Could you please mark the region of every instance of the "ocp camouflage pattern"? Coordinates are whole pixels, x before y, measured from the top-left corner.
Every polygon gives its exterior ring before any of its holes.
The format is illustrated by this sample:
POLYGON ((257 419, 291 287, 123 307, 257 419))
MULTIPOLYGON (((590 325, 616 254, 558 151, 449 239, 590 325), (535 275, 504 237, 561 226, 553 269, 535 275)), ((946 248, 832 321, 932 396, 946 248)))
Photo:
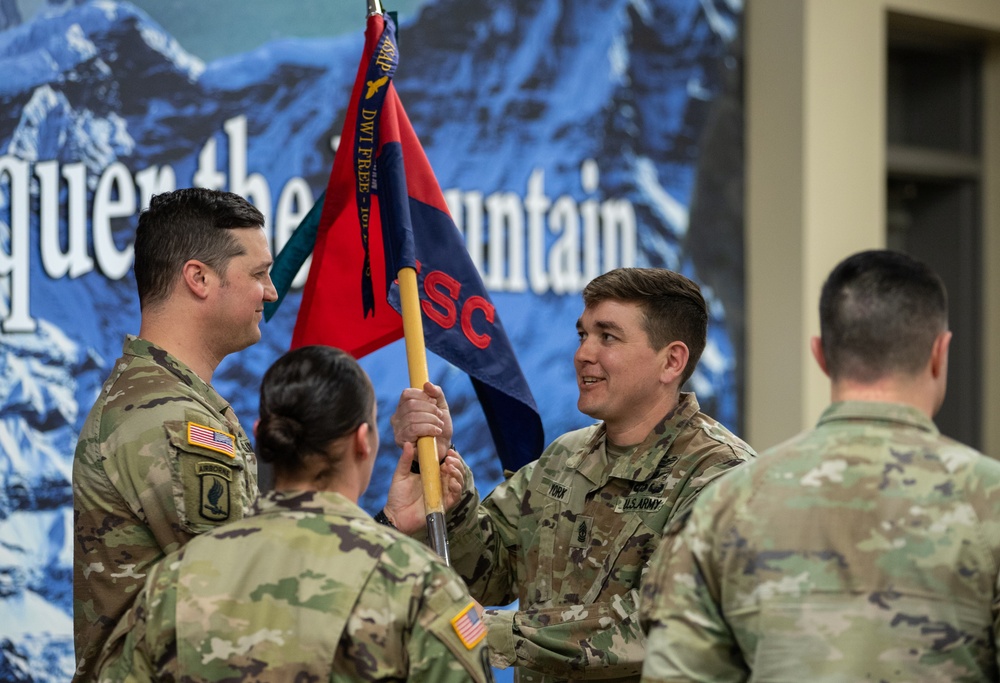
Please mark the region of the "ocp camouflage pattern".
POLYGON ((250 680, 264 682, 309 681, 423 681, 438 683, 491 680, 484 639, 471 648, 462 642, 451 620, 472 602, 464 583, 427 547, 375 522, 353 502, 337 493, 302 492, 271 492, 261 497, 254 515, 197 537, 152 569, 147 587, 115 631, 104 654, 99 679, 103 682, 137 680, 210 681, 250 680))
POLYGON ((241 518, 257 497, 257 465, 252 446, 230 405, 183 363, 159 347, 130 335, 80 433, 73 468, 74 520, 74 634, 78 668, 76 680, 89 681, 92 677, 94 661, 110 632, 137 595, 151 565, 198 534, 226 522, 241 518), (220 439, 221 451, 192 442, 187 429, 194 423, 220 439))
POLYGON ((677 524, 653 560, 642 593, 642 622, 649 635, 644 681, 871 681, 998 681, 997 648, 1000 566, 1000 463, 941 435, 931 420, 914 408, 884 403, 842 402, 828 407, 815 428, 763 454, 755 462, 710 486, 696 504, 686 525, 677 524))
POLYGON ((490 655, 495 666, 516 666, 518 682, 593 679, 638 681, 644 653, 644 639, 638 624, 637 603, 640 579, 667 523, 689 506, 706 483, 753 457, 751 448, 700 411, 695 395, 684 393, 679 404, 630 455, 613 458, 607 454, 605 426, 600 424, 565 434, 552 443, 535 463, 528 465, 498 487, 480 504, 468 471, 465 497, 449 518, 452 565, 469 584, 472 595, 484 605, 504 605, 519 599, 519 611, 488 610, 490 655))

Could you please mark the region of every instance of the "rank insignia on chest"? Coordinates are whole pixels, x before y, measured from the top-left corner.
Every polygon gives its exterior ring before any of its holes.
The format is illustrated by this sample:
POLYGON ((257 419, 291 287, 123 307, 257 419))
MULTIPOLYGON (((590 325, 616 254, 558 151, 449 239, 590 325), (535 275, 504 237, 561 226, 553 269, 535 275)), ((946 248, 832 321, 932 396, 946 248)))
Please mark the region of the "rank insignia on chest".
POLYGON ((570 547, 581 548, 589 548, 591 541, 591 536, 593 528, 593 516, 578 515, 574 521, 569 543, 570 547))
POLYGON ((487 631, 484 623, 475 609, 474 603, 471 603, 452 619, 451 623, 457 635, 466 648, 471 650, 474 647, 486 636, 487 631))
POLYGON ((215 451, 235 458, 235 439, 234 435, 192 422, 188 422, 187 427, 188 443, 215 451))

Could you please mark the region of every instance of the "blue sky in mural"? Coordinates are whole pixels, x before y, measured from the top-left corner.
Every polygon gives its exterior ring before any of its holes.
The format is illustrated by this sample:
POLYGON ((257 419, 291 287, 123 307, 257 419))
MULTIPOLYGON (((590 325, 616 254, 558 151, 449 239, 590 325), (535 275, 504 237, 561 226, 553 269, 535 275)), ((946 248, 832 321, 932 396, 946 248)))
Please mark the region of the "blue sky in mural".
MULTIPOLYGON (((23 211, 36 238, 18 240, 15 287, 0 287, 0 318, 8 318, 14 302, 37 321, 38 330, 0 329, 0 484, 0 577, 12 577, 0 601, 0 680, 68 681, 74 665, 71 636, 72 506, 69 477, 76 434, 121 345, 122 334, 139 330, 133 282, 120 252, 132 233, 132 216, 110 219, 110 188, 158 192, 161 178, 182 187, 195 182, 196 171, 260 202, 277 237, 295 226, 286 197, 299 196, 306 207, 325 186, 332 160, 329 140, 337 134, 360 54, 366 0, 304 0, 289 4, 252 0, 139 0, 133 3, 20 0, 0 2, 0 158, 23 169, 21 183, 0 182, 0 242, 9 246, 10 216, 23 211), (39 235, 41 194, 52 215, 98 246, 69 263, 50 239, 43 258, 39 235), (103 194, 103 220, 92 220, 91 202, 70 202, 50 181, 45 192, 31 177, 59 173, 81 193, 103 194)), ((581 288, 595 270, 629 263, 678 269, 703 283, 711 314, 709 344, 691 384, 706 412, 736 427, 742 311, 742 111, 739 90, 739 0, 392 0, 402 19, 400 96, 488 281, 487 287, 542 412, 548 439, 591 421, 577 410, 573 354, 581 288), (724 152, 701 157, 703 147, 724 152)), ((213 381, 246 425, 253 424, 260 375, 287 347, 301 294, 294 292, 263 331, 262 342, 224 361, 213 381)), ((431 380, 445 388, 456 420, 456 439, 484 494, 503 478, 469 380, 434 355, 429 359, 431 380)), ((407 378, 401 342, 362 359, 378 391, 382 451, 363 508, 380 509, 398 455, 388 421, 407 378)))
MULTIPOLYGON (((322 37, 363 30, 366 13, 366 0, 298 0, 294 2, 248 3, 244 0, 131 0, 131 4, 142 9, 159 23, 170 34, 179 38, 185 49, 204 60, 209 61, 223 56, 245 52, 268 41, 291 37, 322 37), (252 8, 255 21, 246 21, 248 8, 252 8), (218 27, 227 25, 237 30, 220 31, 218 27)), ((401 22, 414 14, 428 0, 384 0, 384 9, 397 12, 401 22)), ((17 4, 25 20, 52 3, 45 0, 18 0, 17 4)))

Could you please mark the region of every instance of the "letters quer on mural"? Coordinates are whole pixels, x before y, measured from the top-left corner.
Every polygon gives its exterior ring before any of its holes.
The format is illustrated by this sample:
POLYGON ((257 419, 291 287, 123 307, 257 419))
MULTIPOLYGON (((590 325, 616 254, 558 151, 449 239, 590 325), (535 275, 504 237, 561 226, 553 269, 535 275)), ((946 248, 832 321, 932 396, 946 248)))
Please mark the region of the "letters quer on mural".
MULTIPOLYGON (((55 160, 29 161, 10 155, 0 157, 0 233, 9 235, 0 246, 0 284, 6 291, 6 310, 0 310, 0 328, 4 333, 34 332, 38 326, 30 307, 31 246, 36 243, 44 275, 52 279, 76 278, 96 270, 112 281, 127 275, 133 261, 132 230, 119 230, 123 221, 132 220, 155 194, 190 185, 233 191, 250 199, 265 215, 265 229, 276 253, 281 249, 315 202, 313 191, 302 177, 289 178, 273 201, 271 185, 262 174, 248 171, 247 118, 238 115, 223 122, 224 142, 210 137, 198 152, 196 169, 188 182, 178 178, 172 165, 152 165, 133 173, 121 160, 98 170, 83 161, 63 164, 55 160)), ((445 189, 444 195, 451 214, 488 292, 576 294, 596 275, 616 267, 636 265, 637 219, 630 201, 598 197, 600 173, 596 162, 589 158, 580 164, 579 184, 583 198, 563 194, 552 199, 545 192, 545 171, 533 169, 522 193, 499 191, 486 195, 478 190, 445 189)), ((445 329, 460 322, 466 337, 480 349, 489 345, 489 336, 474 330, 473 315, 480 310, 486 322, 492 322, 492 307, 478 296, 461 302, 460 282, 443 272, 431 269, 423 279, 424 312, 445 329)), ((374 192, 375 121, 359 116, 356 168, 359 182, 369 183, 374 192)), ((371 79, 366 96, 383 97, 389 77, 384 73, 371 79)), ((295 290, 304 286, 308 263, 293 283, 295 290)), ((362 235, 366 240, 368 202, 362 220, 362 235)))
MULTIPOLYGON (((96 270, 112 281, 128 274, 133 258, 131 236, 124 244, 115 238, 115 222, 134 218, 153 195, 189 185, 229 190, 250 198, 266 217, 265 227, 277 253, 316 201, 310 187, 301 176, 287 180, 274 203, 269 183, 259 173, 248 173, 246 118, 241 116, 226 120, 223 125, 229 155, 228 174, 218 169, 218 140, 209 139, 198 154, 198 167, 190 183, 179 183, 171 165, 152 166, 133 173, 120 161, 112 163, 96 178, 83 162, 62 165, 57 161, 29 162, 10 155, 0 157, 0 232, 8 231, 9 237, 0 247, 0 283, 6 289, 8 309, 0 311, 0 328, 6 333, 35 332, 37 324, 30 307, 31 246, 34 241, 40 251, 42 271, 50 279, 76 278, 96 270), (39 214, 32 215, 33 198, 39 214)), ((599 173, 595 160, 585 160, 580 167, 580 188, 589 196, 580 201, 566 194, 554 199, 545 194, 543 170, 533 170, 523 193, 444 190, 445 200, 488 291, 577 294, 593 276, 616 267, 635 265, 637 223, 631 202, 618 199, 597 200, 599 173), (556 238, 546 245, 546 232, 556 238)), ((424 290, 439 306, 442 319, 454 319, 454 303, 460 299, 455 283, 442 273, 424 282, 424 290)), ((295 290, 304 286, 308 263, 293 283, 295 290)), ((462 309, 462 324, 479 306, 475 301, 469 311, 462 309)))

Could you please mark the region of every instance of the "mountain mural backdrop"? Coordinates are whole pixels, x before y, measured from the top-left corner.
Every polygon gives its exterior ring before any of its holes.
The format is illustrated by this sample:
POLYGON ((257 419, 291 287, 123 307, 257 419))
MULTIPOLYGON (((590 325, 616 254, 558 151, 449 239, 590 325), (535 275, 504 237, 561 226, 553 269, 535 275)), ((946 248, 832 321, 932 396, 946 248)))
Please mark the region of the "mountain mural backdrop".
MULTIPOLYGON (((152 193, 200 184, 245 194, 264 211, 276 252, 325 186, 362 46, 365 12, 359 6, 356 31, 339 37, 279 40, 207 63, 183 49, 183 36, 171 36, 148 14, 123 1, 53 2, 26 20, 13 0, 0 0, 0 681, 66 681, 73 672, 71 580, 71 464, 77 433, 128 332, 137 333, 139 316, 130 266, 135 218, 152 193)), ((711 307, 710 342, 691 384, 706 411, 739 430, 742 386, 742 61, 741 0, 431 0, 399 27, 401 59, 395 83, 507 331, 543 416, 547 439, 589 422, 577 409, 572 357, 582 287, 594 275, 620 265, 661 266, 679 270, 701 282, 711 307)), ((248 426, 256 416, 258 382, 265 369, 288 347, 300 299, 296 289, 264 328, 262 342, 224 361, 213 381, 248 426)), ((431 379, 444 387, 456 417, 455 439, 485 493, 503 478, 468 378, 432 356, 431 379)), ((378 390, 382 450, 363 507, 379 510, 396 455, 388 420, 407 378, 402 342, 362 359, 378 390)), ((248 0, 246 22, 256 20, 248 0)))

